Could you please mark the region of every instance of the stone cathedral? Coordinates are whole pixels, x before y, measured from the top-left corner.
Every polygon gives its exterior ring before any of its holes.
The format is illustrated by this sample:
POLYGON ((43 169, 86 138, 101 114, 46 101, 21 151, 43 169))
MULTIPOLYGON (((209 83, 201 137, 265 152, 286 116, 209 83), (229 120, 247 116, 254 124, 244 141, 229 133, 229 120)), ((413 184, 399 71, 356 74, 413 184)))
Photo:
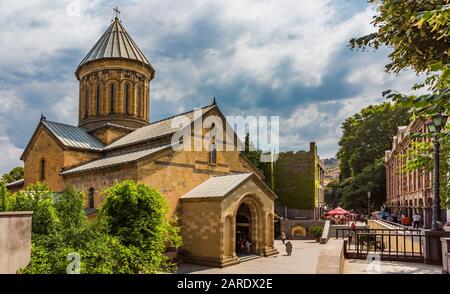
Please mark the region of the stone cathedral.
MULTIPOLYGON (((197 109, 203 114, 196 119, 193 110, 182 114, 157 121, 150 122, 150 83, 155 76, 155 70, 124 28, 119 18, 115 17, 111 24, 77 67, 75 74, 79 82, 79 122, 77 126, 51 121, 42 116, 21 157, 24 163, 24 179, 9 186, 12 190, 37 182, 45 182, 54 191, 62 191, 67 185, 84 192, 86 212, 90 217, 95 217, 96 208, 101 204, 104 189, 121 181, 129 179, 158 189, 166 198, 170 208, 168 217, 177 216, 181 221, 184 258, 188 262, 222 267, 240 262, 240 255, 236 248, 237 238, 244 237, 250 240, 252 254, 266 256, 277 254, 274 244, 274 201, 277 197, 262 181, 262 175, 236 147, 233 151, 222 151, 218 148, 202 151, 191 151, 175 150, 171 141, 173 134, 179 130, 170 122, 181 116, 189 119, 189 130, 197 119, 206 120, 210 116, 220 117, 225 127, 225 118, 215 102, 197 109)), ((213 138, 215 145, 224 144, 225 138, 213 138)), ((206 133, 216 126, 212 124, 207 128, 202 126, 201 132, 206 133)), ((193 137, 195 132, 189 131, 188 135, 193 137)))

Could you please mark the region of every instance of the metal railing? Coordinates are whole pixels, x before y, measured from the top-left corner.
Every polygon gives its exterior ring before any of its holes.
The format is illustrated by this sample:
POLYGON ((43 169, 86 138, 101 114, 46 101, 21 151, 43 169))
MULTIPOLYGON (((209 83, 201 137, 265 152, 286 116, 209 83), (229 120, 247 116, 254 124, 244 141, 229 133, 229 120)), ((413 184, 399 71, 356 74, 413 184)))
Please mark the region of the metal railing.
POLYGON ((423 262, 424 257, 423 252, 423 244, 426 237, 417 229, 408 229, 404 228, 392 229, 349 229, 336 229, 336 239, 346 239, 345 246, 345 258, 352 258, 365 259, 370 254, 378 254, 384 260, 395 260, 419 262, 423 262))

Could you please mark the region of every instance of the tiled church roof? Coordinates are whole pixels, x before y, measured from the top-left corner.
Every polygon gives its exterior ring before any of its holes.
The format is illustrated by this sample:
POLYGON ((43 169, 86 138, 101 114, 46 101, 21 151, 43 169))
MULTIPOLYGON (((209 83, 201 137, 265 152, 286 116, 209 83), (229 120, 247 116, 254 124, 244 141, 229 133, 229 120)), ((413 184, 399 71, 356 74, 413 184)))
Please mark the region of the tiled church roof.
POLYGON ((113 22, 102 36, 81 62, 78 67, 79 68, 86 63, 93 60, 108 58, 122 58, 134 60, 141 62, 151 67, 149 62, 122 25, 120 20, 116 17, 113 22))
POLYGON ((236 174, 220 176, 215 176, 210 178, 181 197, 181 199, 195 198, 216 197, 223 197, 225 196, 242 183, 253 175, 253 173, 244 173, 240 174, 236 174))
POLYGON ((64 146, 69 147, 81 149, 86 149, 91 150, 100 151, 105 147, 102 143, 93 136, 87 133, 84 129, 74 126, 55 122, 44 120, 43 119, 42 123, 64 146))
MULTIPOLYGON (((105 150, 108 150, 134 144, 154 138, 172 134, 181 129, 178 127, 172 128, 172 121, 178 117, 185 116, 189 119, 192 124, 194 117, 194 110, 188 112, 184 113, 158 121, 154 122, 149 125, 140 128, 135 131, 128 134, 120 139, 105 147, 105 150)), ((214 104, 201 108, 202 114, 204 114, 208 111, 215 107, 215 104, 214 104)))
POLYGON ((165 149, 171 147, 171 145, 166 145, 139 151, 108 157, 96 160, 93 161, 75 168, 74 168, 61 172, 61 175, 65 175, 75 173, 104 168, 134 162, 142 158, 160 151, 165 149))

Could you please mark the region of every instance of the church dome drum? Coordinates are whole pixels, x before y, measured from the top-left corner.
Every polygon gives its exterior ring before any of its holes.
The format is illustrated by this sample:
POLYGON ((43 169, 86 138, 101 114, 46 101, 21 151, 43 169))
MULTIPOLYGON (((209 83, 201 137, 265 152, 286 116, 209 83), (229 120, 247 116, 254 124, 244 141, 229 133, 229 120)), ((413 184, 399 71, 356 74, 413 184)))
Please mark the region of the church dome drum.
POLYGON ((148 124, 150 105, 150 81, 154 78, 155 72, 152 66, 122 25, 119 18, 115 17, 112 23, 79 65, 75 74, 79 82, 79 126, 88 130, 96 128, 105 124, 113 124, 131 128, 138 128, 148 124))

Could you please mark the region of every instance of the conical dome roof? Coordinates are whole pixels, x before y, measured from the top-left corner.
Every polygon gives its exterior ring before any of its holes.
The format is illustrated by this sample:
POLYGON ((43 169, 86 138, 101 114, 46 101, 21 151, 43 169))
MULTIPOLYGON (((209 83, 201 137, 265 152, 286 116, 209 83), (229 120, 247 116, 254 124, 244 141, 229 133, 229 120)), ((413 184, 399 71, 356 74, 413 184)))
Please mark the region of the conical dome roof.
POLYGON ((110 26, 93 47, 79 65, 78 69, 85 64, 91 61, 108 58, 121 58, 139 61, 151 67, 152 68, 149 62, 122 25, 118 17, 116 17, 110 26))

